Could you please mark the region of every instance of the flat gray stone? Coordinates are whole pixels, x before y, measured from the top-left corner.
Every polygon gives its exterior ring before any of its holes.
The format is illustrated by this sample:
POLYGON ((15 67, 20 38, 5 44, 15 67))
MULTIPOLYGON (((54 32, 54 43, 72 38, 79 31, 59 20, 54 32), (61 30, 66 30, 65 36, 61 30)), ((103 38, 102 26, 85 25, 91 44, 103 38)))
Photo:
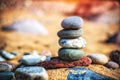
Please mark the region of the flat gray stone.
POLYGON ((16 69, 15 74, 16 80, 48 80, 48 75, 46 70, 42 67, 34 66, 30 66, 32 67, 28 67, 18 68, 16 69))
POLYGON ((6 59, 11 60, 9 59, 14 59, 16 57, 14 55, 7 52, 3 50, 3 51, 0 52, 0 55, 6 59))
POLYGON ((76 49, 69 49, 61 48, 60 50, 59 48, 58 55, 59 57, 64 60, 71 61, 78 60, 83 57, 84 53, 82 50, 76 49))
POLYGON ((78 29, 82 27, 83 23, 83 19, 81 17, 75 16, 72 16, 70 17, 65 18, 62 22, 61 25, 64 29, 78 29))
POLYGON ((84 48, 86 45, 86 41, 81 37, 73 39, 60 39, 59 41, 59 45, 64 48, 84 48))
POLYGON ((24 55, 21 60, 20 62, 26 65, 36 65, 38 63, 46 60, 46 56, 34 55, 24 55))
POLYGON ((79 30, 61 30, 57 33, 58 37, 62 38, 66 38, 64 39, 69 38, 67 39, 77 38, 81 36, 82 36, 83 32, 82 29, 77 29, 79 30))
POLYGON ((107 55, 106 57, 104 54, 95 53, 97 54, 93 53, 95 54, 91 54, 87 55, 88 57, 92 59, 92 63, 95 64, 102 64, 103 65, 107 63, 108 61, 107 55))

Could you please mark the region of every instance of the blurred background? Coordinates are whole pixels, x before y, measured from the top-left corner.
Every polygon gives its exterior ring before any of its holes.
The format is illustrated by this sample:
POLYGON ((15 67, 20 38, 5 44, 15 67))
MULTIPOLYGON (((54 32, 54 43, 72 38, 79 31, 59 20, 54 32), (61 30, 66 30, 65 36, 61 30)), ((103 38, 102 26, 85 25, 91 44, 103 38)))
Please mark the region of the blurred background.
POLYGON ((7 50, 8 52, 12 51, 16 51, 22 54, 25 52, 30 52, 34 50, 36 50, 40 53, 44 50, 49 50, 52 52, 53 56, 57 56, 57 52, 60 47, 58 44, 58 39, 57 32, 62 29, 61 26, 61 21, 65 18, 69 16, 80 16, 84 19, 84 23, 83 28, 84 32, 83 36, 86 40, 87 41, 87 45, 85 49, 84 48, 85 54, 96 53, 103 53, 107 55, 113 50, 120 49, 120 5, 119 0, 0 0, 0 50, 7 50))

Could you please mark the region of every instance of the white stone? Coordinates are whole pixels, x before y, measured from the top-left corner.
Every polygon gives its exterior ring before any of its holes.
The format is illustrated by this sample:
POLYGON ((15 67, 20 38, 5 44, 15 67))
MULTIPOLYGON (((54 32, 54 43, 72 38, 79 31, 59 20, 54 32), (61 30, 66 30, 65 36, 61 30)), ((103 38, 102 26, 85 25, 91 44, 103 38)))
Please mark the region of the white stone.
POLYGON ((95 64, 102 64, 102 65, 107 63, 108 61, 107 55, 106 57, 104 54, 99 54, 97 53, 95 54, 96 53, 87 55, 88 57, 92 59, 92 63, 95 64))
POLYGON ((46 60, 46 56, 34 55, 26 55, 22 57, 21 62, 26 65, 36 65, 38 63, 46 60))
POLYGON ((81 37, 73 39, 60 39, 59 41, 59 45, 65 48, 84 48, 86 45, 86 41, 81 37))

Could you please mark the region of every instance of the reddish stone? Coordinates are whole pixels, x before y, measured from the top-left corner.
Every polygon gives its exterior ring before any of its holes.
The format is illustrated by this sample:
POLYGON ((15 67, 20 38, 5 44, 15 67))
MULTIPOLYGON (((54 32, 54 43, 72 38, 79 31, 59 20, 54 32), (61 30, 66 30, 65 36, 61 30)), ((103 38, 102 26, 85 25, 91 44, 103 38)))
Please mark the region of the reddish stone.
POLYGON ((90 58, 86 57, 84 57, 76 61, 73 61, 69 62, 71 61, 66 61, 62 60, 58 57, 53 57, 50 61, 46 61, 38 63, 38 66, 41 66, 48 69, 62 68, 72 67, 79 66, 89 66, 87 65, 91 64, 92 60, 90 58))

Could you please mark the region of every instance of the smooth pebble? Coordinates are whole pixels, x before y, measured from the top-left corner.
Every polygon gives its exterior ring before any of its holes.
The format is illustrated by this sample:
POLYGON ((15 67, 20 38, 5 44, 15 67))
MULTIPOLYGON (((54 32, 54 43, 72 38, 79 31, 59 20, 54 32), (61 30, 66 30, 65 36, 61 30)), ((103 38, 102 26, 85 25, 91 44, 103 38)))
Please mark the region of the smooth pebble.
POLYGON ((57 33, 58 37, 68 39, 77 38, 81 36, 82 36, 83 32, 82 29, 77 29, 79 30, 61 30, 57 33))
POLYGON ((0 52, 0 55, 6 59, 11 60, 9 59, 14 59, 16 57, 14 55, 7 52, 3 50, 3 51, 0 52))
POLYGON ((109 61, 109 62, 105 64, 106 67, 115 69, 118 68, 119 68, 119 64, 117 64, 117 63, 113 61, 109 61))
POLYGON ((81 37, 74 39, 60 39, 59 41, 59 45, 64 48, 84 48, 86 45, 86 41, 81 37))
POLYGON ((95 53, 97 54, 93 53, 95 54, 91 54, 87 55, 88 57, 92 59, 92 63, 95 64, 102 64, 102 65, 107 63, 108 61, 107 55, 106 57, 104 54, 95 53))
POLYGON ((82 27, 83 23, 83 19, 81 17, 75 16, 72 16, 70 17, 65 18, 62 22, 61 25, 64 29, 78 29, 82 27))
POLYGON ((36 65, 38 63, 46 60, 46 56, 34 55, 24 55, 21 60, 21 64, 22 63, 26 65, 36 65))
POLYGON ((61 59, 71 61, 78 60, 83 57, 84 53, 82 50, 76 49, 71 49, 61 48, 60 50, 59 48, 58 54, 61 59))

